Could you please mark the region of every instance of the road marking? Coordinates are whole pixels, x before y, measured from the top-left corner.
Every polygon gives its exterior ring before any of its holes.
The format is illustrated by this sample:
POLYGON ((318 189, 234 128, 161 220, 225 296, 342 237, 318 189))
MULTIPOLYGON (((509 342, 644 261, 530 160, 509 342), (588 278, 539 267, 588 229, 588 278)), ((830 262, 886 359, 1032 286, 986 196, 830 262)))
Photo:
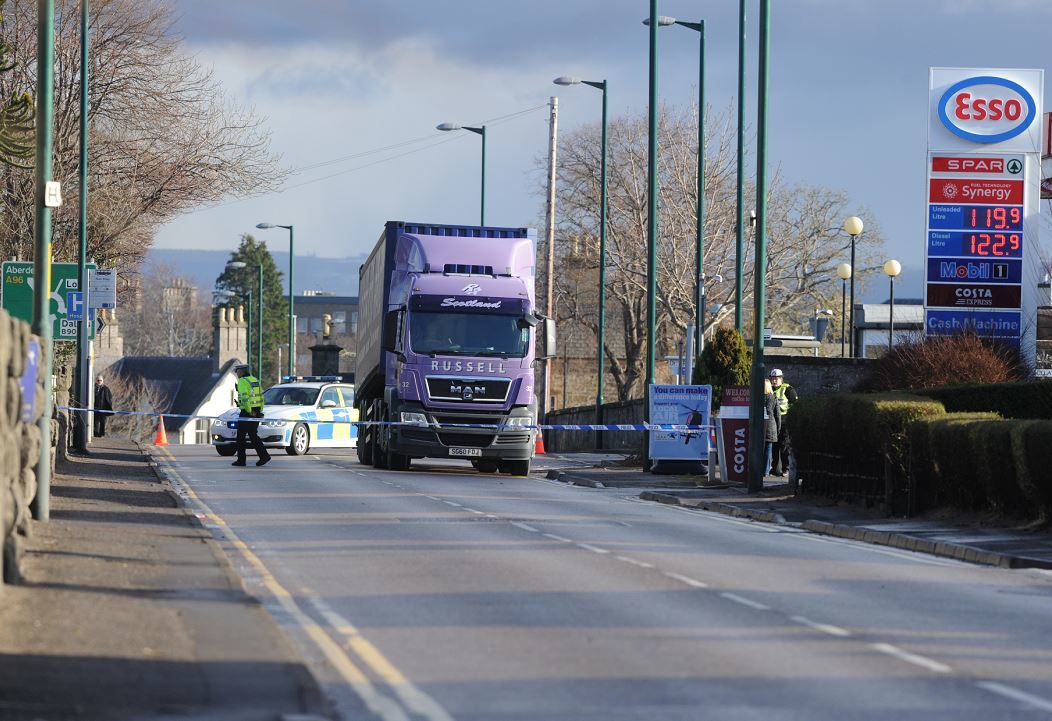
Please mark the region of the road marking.
POLYGON ((436 497, 432 496, 426 496, 424 497, 434 501, 438 501, 442 500, 436 497))
POLYGON ((525 523, 517 522, 512 522, 511 525, 532 533, 539 533, 539 530, 525 523))
POLYGON ((445 500, 441 502, 454 507, 458 507, 462 508, 463 506, 464 505, 451 501, 445 500))
POLYGON ((952 673, 952 668, 945 664, 919 655, 908 652, 890 644, 884 643, 875 643, 870 646, 878 651, 937 673, 952 673))
POLYGON ((838 637, 848 637, 852 634, 845 629, 833 625, 816 622, 801 616, 790 616, 791 620, 819 631, 838 637))
POLYGON ((464 510, 468 511, 471 513, 478 515, 486 515, 483 511, 467 508, 465 506, 464 510))
MULTIPOLYGON (((409 716, 397 702, 379 692, 363 671, 357 666, 322 626, 312 619, 299 605, 292 594, 277 580, 260 559, 238 535, 196 493, 176 468, 177 460, 166 447, 157 450, 166 460, 166 469, 181 486, 181 493, 202 511, 204 517, 210 520, 247 563, 259 574, 258 580, 276 602, 315 645, 330 665, 358 695, 366 706, 385 721, 409 721, 409 716)), ((355 649, 359 656, 372 670, 391 684, 394 692, 401 698, 418 694, 430 702, 429 713, 417 711, 433 721, 453 721, 449 715, 400 673, 380 652, 359 634, 358 637, 368 645, 358 644, 365 652, 355 649), (390 683, 396 673, 403 681, 402 685, 390 683)), ((407 702, 412 710, 417 710, 407 702)))
POLYGON ((977 686, 993 693, 1009 698, 1045 711, 1052 712, 1052 701, 1030 694, 996 682, 978 682, 977 686))
POLYGON ((553 534, 545 533, 544 532, 543 536, 556 541, 567 543, 572 543, 574 542, 570 539, 553 534))
POLYGON ((733 593, 723 592, 719 596, 736 603, 746 606, 755 610, 770 610, 768 606, 733 593))
POLYGON ((663 572, 666 576, 673 579, 695 588, 707 588, 708 584, 674 572, 663 572))
POLYGON ((621 561, 635 565, 642 568, 654 568, 653 564, 652 564, 629 557, 620 555, 616 556, 616 558, 621 561))
POLYGON ((577 543, 576 545, 581 548, 598 554, 607 554, 611 552, 606 549, 601 548, 585 543, 577 543))

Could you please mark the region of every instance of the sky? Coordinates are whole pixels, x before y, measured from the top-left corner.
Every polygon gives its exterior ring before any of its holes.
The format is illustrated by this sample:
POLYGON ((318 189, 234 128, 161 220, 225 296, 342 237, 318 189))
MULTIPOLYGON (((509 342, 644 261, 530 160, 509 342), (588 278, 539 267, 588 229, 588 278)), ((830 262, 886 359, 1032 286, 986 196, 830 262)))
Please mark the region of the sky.
MULTIPOLYGON (((258 221, 295 225, 296 254, 342 257, 368 253, 388 219, 477 224, 479 209, 479 137, 467 132, 439 133, 434 126, 442 121, 487 125, 487 223, 496 225, 541 227, 544 176, 536 162, 547 154, 548 97, 558 95, 560 131, 599 121, 599 92, 585 86, 558 87, 550 81, 561 74, 608 81, 610 115, 645 113, 648 96, 648 30, 640 22, 650 12, 647 0, 284 0, 173 0, 176 29, 200 64, 212 68, 233 101, 253 107, 264 120, 283 166, 294 170, 283 191, 248 199, 231 199, 173 220, 160 230, 156 245, 169 248, 232 248, 245 231, 287 247, 285 230, 254 231, 258 221)), ((1052 3, 1045 0, 776 0, 772 1, 768 158, 785 179, 845 191, 860 214, 877 222, 887 238, 886 255, 900 260, 905 271, 896 296, 920 297, 924 242, 928 67, 1043 68, 1052 3)), ((733 0, 660 0, 659 13, 690 21, 704 19, 707 29, 706 96, 712 112, 736 111, 738 3, 733 0)), ((698 35, 683 27, 670 27, 660 31, 658 93, 662 102, 685 107, 697 97, 698 35)), ((759 0, 748 0, 747 121, 755 127, 759 0)))

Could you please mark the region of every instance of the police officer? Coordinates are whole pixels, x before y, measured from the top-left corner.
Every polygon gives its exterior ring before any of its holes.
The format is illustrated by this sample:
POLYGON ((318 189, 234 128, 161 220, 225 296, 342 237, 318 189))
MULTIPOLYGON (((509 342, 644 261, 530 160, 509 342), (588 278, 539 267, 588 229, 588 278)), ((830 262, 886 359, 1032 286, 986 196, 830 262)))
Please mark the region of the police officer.
POLYGON ((785 476, 789 466, 790 441, 787 430, 785 419, 791 407, 798 399, 798 395, 794 388, 784 382, 782 370, 775 368, 769 374, 774 395, 777 401, 782 420, 779 431, 777 444, 773 453, 772 474, 776 476, 785 476))
MULTIPOLYGON (((238 364, 234 369, 238 378, 237 385, 238 405, 241 419, 251 418, 256 419, 263 417, 263 395, 261 385, 258 379, 251 375, 247 364, 238 364)), ((259 420, 239 420, 237 426, 236 444, 237 448, 237 460, 231 465, 246 466, 246 435, 258 455, 257 466, 263 466, 272 459, 258 435, 259 420)))

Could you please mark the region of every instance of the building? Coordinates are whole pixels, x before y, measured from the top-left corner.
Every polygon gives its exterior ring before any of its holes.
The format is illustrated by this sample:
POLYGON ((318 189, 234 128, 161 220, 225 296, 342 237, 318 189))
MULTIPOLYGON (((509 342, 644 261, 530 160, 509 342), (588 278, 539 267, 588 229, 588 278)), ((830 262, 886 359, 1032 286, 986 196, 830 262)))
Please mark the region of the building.
POLYGON ((358 296, 339 296, 328 292, 307 290, 301 295, 295 295, 294 312, 296 319, 296 370, 299 375, 311 374, 312 360, 310 348, 319 342, 324 331, 325 315, 329 316, 329 333, 328 342, 340 346, 339 365, 341 374, 353 373, 355 365, 356 342, 358 329, 358 296))
MULTIPOLYGON (((891 307, 889 303, 879 304, 855 304, 854 333, 856 348, 856 358, 874 358, 884 354, 889 346, 889 334, 891 330, 891 307)), ((896 302, 894 306, 894 335, 893 342, 898 343, 908 339, 919 339, 923 337, 924 329, 924 308, 919 299, 906 299, 902 302, 896 302)))

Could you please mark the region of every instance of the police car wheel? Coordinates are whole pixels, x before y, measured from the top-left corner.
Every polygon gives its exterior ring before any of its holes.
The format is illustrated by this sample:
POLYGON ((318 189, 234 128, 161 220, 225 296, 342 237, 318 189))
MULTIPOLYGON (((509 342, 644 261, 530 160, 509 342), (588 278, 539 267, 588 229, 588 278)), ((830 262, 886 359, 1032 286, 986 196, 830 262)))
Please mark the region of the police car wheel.
POLYGON ((215 446, 217 451, 220 456, 229 457, 235 455, 237 449, 236 444, 228 444, 226 445, 219 445, 215 446))
POLYGON ((310 441, 308 428, 303 424, 299 423, 292 429, 290 445, 285 448, 288 455, 296 456, 305 454, 309 449, 310 441))

